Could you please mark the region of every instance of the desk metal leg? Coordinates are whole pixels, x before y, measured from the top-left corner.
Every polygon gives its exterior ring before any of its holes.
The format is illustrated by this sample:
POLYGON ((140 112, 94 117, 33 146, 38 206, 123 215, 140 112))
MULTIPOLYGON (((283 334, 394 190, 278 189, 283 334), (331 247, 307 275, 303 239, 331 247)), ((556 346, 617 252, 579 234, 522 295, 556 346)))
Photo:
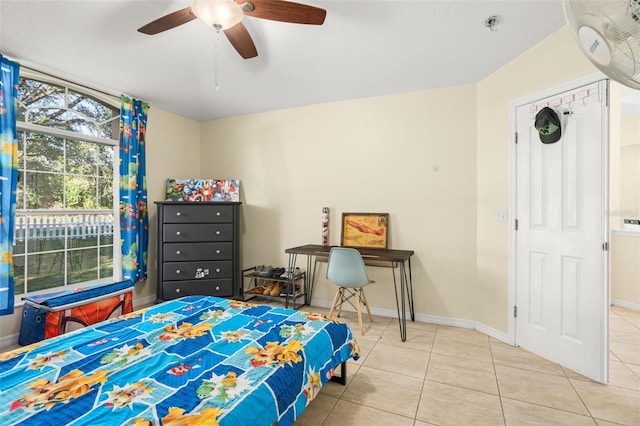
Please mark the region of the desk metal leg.
POLYGON ((392 263, 392 271, 396 301, 400 331, 400 336, 402 341, 406 341, 406 315, 405 298, 404 267, 404 263, 398 263, 399 268, 400 282, 400 297, 398 297, 398 281, 396 277, 395 268, 392 263))
MULTIPOLYGON (((314 258, 315 257, 311 255, 307 255, 306 270, 305 269, 304 283, 305 303, 307 306, 310 305, 311 301, 315 277, 316 263, 313 263, 314 258)), ((296 266, 297 262, 297 253, 289 253, 289 259, 288 264, 289 270, 294 270, 296 266)))
POLYGON ((289 253, 288 267, 287 271, 294 271, 297 259, 297 254, 293 253, 291 253, 290 255, 289 253))
POLYGON ((391 268, 392 266, 392 271, 393 279, 396 304, 398 314, 398 318, 400 326, 400 332, 402 341, 405 341, 406 337, 405 327, 403 327, 402 317, 399 303, 400 299, 398 296, 397 280, 396 279, 395 266, 392 262, 391 268))
POLYGON ((415 322, 415 318, 413 302, 413 293, 411 277, 411 268, 409 263, 409 273, 407 276, 407 269, 404 262, 398 262, 400 283, 400 297, 398 297, 398 281, 396 277, 394 264, 392 267, 395 293, 396 297, 396 303, 398 314, 401 340, 406 342, 406 306, 408 302, 411 320, 415 322))
MULTIPOLYGON (((295 308, 295 280, 291 277, 296 274, 294 272, 290 272, 289 276, 291 280, 291 288, 287 290, 287 302, 288 300, 289 294, 293 294, 293 298, 294 310, 295 308)), ((295 267, 297 259, 297 254, 293 253, 289 255, 288 267, 287 271, 291 271, 295 271, 295 267)), ((306 276, 305 278, 305 288, 306 286, 306 276)), ((305 304, 306 302, 306 295, 305 297, 305 304)))
POLYGON ((315 257, 311 255, 307 255, 307 271, 311 272, 308 278, 308 291, 307 293, 308 303, 310 306, 314 288, 317 262, 315 261, 315 257))
POLYGON ((413 297, 412 273, 411 264, 411 259, 409 256, 408 263, 409 274, 408 279, 408 287, 409 303, 411 319, 413 321, 415 321, 415 315, 413 297))

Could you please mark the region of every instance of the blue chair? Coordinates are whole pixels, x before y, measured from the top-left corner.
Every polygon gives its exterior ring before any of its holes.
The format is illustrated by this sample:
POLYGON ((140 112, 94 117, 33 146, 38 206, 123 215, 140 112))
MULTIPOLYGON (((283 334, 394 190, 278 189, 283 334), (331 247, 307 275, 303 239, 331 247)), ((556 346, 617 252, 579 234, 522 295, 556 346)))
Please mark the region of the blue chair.
POLYGON ((329 316, 333 316, 333 311, 338 307, 338 318, 341 315, 343 302, 347 302, 357 310, 361 336, 365 334, 362 322, 361 303, 365 306, 371 322, 374 322, 362 287, 374 283, 368 277, 365 265, 362 256, 355 248, 334 247, 330 251, 328 262, 326 278, 339 287, 339 288, 333 301, 329 316), (356 301, 355 307, 350 299, 355 297, 356 301))

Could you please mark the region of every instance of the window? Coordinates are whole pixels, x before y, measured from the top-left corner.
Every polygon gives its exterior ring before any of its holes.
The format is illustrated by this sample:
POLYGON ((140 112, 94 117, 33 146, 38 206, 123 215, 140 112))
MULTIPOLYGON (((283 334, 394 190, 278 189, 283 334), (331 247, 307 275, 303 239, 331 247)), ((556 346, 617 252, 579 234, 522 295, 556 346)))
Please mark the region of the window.
POLYGON ((119 110, 118 100, 69 83, 51 80, 28 74, 20 78, 18 103, 19 177, 16 208, 16 222, 13 258, 16 296, 81 283, 108 281, 114 278, 114 246, 114 232, 117 232, 115 195, 117 174, 119 110))

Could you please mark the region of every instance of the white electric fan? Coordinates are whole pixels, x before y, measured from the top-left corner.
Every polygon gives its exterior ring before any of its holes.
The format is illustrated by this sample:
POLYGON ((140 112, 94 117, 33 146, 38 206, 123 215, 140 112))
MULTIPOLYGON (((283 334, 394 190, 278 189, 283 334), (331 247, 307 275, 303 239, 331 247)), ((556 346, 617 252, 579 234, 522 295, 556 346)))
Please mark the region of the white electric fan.
POLYGON ((582 0, 572 1, 564 0, 563 6, 566 19, 579 45, 585 54, 594 65, 610 78, 626 86, 640 90, 640 0, 618 0, 600 1, 582 0))

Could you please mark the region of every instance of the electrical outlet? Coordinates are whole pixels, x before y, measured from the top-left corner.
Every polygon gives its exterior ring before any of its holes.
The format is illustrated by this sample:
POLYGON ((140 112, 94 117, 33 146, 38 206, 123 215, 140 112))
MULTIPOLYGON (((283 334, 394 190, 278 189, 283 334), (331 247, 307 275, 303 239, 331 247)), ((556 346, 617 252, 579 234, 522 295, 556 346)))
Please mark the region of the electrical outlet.
POLYGON ((496 213, 496 222, 506 222, 507 220, 507 214, 505 210, 497 210, 496 213))

